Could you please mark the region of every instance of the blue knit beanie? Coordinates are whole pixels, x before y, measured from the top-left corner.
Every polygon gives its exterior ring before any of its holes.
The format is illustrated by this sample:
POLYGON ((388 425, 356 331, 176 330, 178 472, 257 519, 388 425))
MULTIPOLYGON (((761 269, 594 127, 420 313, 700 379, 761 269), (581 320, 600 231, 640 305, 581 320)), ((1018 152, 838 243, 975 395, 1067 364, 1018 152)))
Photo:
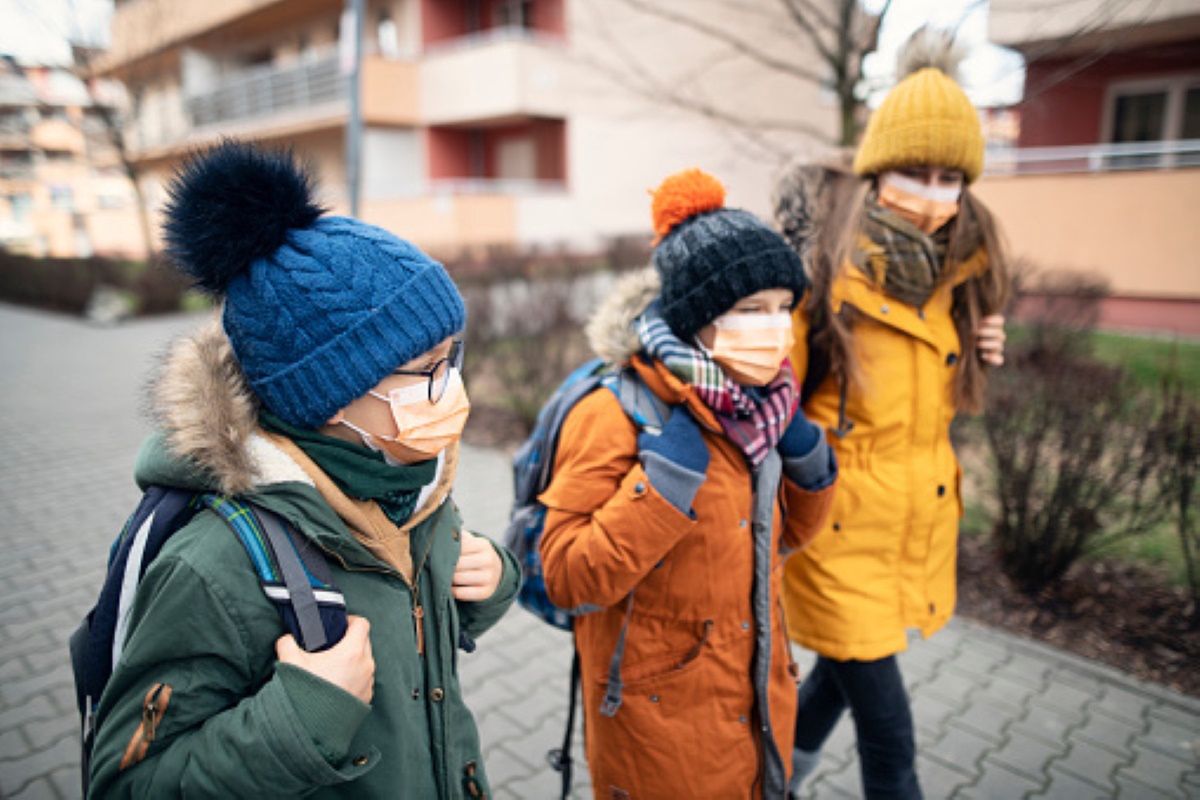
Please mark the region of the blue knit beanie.
POLYGON ((250 387, 268 410, 288 423, 314 430, 399 367, 465 328, 464 302, 444 268, 413 245, 381 229, 350 218, 328 216, 312 201, 312 181, 289 152, 266 151, 241 142, 227 141, 185 163, 171 183, 163 230, 169 256, 207 292, 224 298, 223 326, 250 387))

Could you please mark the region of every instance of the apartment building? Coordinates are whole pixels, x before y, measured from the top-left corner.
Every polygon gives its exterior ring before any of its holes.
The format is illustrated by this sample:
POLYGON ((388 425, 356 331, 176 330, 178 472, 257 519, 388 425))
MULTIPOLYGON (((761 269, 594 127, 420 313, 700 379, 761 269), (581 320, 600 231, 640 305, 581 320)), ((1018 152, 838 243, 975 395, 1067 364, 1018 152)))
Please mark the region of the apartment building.
POLYGON ((1041 268, 1093 271, 1106 278, 1114 292, 1102 308, 1102 324, 1110 327, 1200 335, 1200 227, 1194 222, 1200 203, 1200 6, 1193 0, 991 0, 989 21, 992 40, 1020 51, 1027 61, 1024 97, 1018 107, 1020 127, 1016 150, 992 153, 979 191, 1001 218, 1016 255, 1041 268))
POLYGON ((133 189, 109 149, 97 104, 88 88, 69 70, 56 66, 18 64, 14 59, 0 59, 0 248, 39 257, 85 257, 97 252, 117 256, 141 256, 145 244, 138 225, 133 189))
MULTIPOLYGON (((723 177, 735 204, 766 213, 771 182, 784 157, 821 151, 834 136, 835 102, 820 86, 765 69, 712 38, 644 13, 625 0, 369 0, 359 101, 364 122, 360 216, 436 250, 488 244, 577 246, 649 229, 647 190, 670 171, 698 164, 723 177), (721 112, 712 114, 712 98, 720 99, 721 112)), ((342 0, 116 0, 111 51, 98 63, 98 74, 123 80, 132 100, 128 142, 150 207, 161 203, 163 179, 189 150, 231 135, 292 146, 316 166, 330 207, 346 212, 345 140, 350 106, 345 72, 350 53, 342 0)), ((680 14, 697 14, 717 29, 735 31, 769 51, 789 53, 802 45, 781 4, 699 0, 653 0, 680 14)))

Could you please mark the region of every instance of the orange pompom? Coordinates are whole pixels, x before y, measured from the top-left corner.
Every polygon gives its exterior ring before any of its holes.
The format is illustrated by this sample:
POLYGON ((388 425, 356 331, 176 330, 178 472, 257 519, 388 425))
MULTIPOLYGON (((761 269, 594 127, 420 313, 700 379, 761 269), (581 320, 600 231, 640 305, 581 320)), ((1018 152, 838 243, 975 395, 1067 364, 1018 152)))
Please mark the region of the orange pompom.
POLYGON ((667 236, 673 228, 697 214, 722 208, 725 200, 725 188, 715 177, 699 169, 693 168, 669 175, 653 193, 652 202, 653 227, 657 235, 656 242, 667 236))

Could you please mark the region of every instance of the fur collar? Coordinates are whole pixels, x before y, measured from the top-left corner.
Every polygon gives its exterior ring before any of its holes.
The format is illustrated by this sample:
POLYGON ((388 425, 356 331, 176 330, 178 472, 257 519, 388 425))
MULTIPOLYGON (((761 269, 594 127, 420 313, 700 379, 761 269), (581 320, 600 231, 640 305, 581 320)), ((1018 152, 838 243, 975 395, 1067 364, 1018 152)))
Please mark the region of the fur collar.
POLYGON ((652 265, 620 277, 612 291, 599 306, 587 324, 585 330, 589 343, 595 354, 611 364, 618 365, 626 362, 641 349, 641 344, 632 326, 633 322, 660 293, 660 279, 652 265))
POLYGON ((773 191, 772 202, 775 222, 780 232, 798 253, 809 269, 809 250, 824 222, 831 203, 830 191, 835 179, 849 177, 849 165, 844 156, 835 156, 817 163, 792 163, 780 176, 773 191))

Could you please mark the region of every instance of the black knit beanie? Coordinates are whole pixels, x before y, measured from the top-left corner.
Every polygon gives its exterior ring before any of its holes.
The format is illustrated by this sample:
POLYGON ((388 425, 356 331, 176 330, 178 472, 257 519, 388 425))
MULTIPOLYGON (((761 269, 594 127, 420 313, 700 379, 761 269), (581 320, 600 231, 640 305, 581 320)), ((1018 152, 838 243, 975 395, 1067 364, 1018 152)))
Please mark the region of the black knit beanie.
POLYGON ((660 238, 652 258, 661 279, 661 314, 676 337, 689 342, 699 330, 732 308, 740 299, 762 290, 780 288, 792 290, 798 302, 808 284, 801 261, 788 242, 750 212, 724 208, 724 188, 715 178, 695 168, 669 176, 655 192, 652 205, 655 228, 660 238))

